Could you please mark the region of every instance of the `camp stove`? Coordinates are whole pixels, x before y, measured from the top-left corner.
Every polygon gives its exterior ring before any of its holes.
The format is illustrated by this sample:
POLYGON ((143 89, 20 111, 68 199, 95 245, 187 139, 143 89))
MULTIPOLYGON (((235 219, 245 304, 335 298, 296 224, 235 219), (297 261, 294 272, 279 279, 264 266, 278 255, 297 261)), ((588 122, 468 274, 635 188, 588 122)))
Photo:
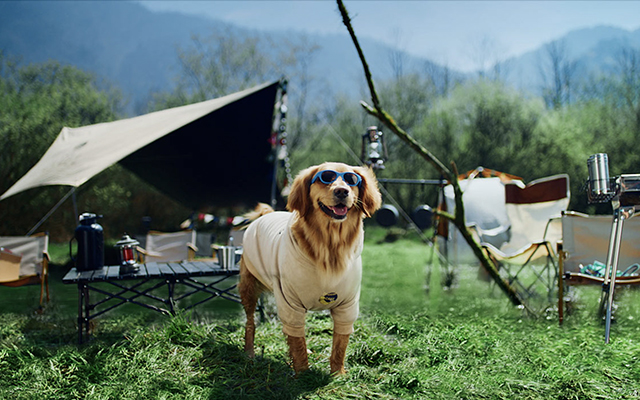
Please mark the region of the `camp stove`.
POLYGON ((602 203, 611 201, 613 212, 613 221, 610 236, 607 257, 605 274, 603 284, 603 291, 600 307, 602 315, 602 308, 606 306, 605 327, 605 343, 609 343, 613 301, 618 265, 624 222, 635 216, 640 207, 640 174, 624 174, 613 178, 609 177, 607 154, 601 153, 589 156, 588 163, 589 175, 588 188, 588 199, 590 203, 602 203))

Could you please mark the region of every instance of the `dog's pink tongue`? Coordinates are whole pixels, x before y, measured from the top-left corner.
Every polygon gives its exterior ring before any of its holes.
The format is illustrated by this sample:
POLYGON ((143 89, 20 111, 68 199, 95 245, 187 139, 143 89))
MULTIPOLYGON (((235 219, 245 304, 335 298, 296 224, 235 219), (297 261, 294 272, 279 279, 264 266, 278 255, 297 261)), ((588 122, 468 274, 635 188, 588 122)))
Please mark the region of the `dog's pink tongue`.
POLYGON ((344 205, 336 205, 338 206, 331 207, 331 209, 335 214, 339 216, 343 216, 347 214, 348 208, 344 205))

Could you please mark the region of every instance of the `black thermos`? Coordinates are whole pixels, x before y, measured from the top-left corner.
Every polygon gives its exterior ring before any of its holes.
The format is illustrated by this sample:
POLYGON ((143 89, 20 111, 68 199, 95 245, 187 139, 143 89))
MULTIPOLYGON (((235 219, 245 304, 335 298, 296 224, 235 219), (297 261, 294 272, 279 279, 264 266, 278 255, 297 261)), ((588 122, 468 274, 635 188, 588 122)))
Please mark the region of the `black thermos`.
MULTIPOLYGON (((102 226, 96 222, 97 218, 103 217, 90 213, 83 213, 79 218, 80 225, 77 226, 74 237, 77 242, 77 253, 75 261, 77 271, 85 271, 102 269, 104 265, 104 234, 102 226)), ((70 254, 71 252, 71 241, 70 243, 70 254)))

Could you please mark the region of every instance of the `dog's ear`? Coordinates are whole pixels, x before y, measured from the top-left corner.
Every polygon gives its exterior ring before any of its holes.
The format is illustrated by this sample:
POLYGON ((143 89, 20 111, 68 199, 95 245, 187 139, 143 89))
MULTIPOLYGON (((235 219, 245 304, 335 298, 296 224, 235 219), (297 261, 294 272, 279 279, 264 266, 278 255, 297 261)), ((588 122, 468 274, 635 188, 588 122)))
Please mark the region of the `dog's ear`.
POLYGON ((318 166, 313 166, 300 171, 294 180, 288 199, 287 208, 290 211, 298 211, 302 218, 305 218, 313 209, 313 205, 310 196, 310 189, 311 181, 318 170, 318 166))
POLYGON ((370 217, 380 208, 382 201, 380 192, 378 186, 378 182, 372 169, 368 167, 354 167, 355 172, 359 174, 362 177, 362 181, 359 190, 359 201, 361 205, 361 208, 366 217, 370 217))

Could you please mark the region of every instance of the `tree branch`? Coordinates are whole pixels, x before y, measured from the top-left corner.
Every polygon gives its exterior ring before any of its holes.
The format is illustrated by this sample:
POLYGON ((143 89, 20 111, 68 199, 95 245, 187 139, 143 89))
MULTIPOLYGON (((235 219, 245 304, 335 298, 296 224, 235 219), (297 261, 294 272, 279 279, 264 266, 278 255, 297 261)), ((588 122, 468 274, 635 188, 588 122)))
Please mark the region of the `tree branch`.
POLYGON ((458 173, 456 165, 452 162, 453 173, 425 148, 398 126, 395 121, 381 106, 375 88, 370 70, 351 24, 351 20, 342 0, 337 0, 338 7, 342 16, 343 21, 351 37, 363 66, 373 105, 373 107, 362 101, 361 104, 368 113, 378 119, 387 127, 436 168, 453 186, 455 199, 455 215, 439 212, 438 214, 450 219, 458 229, 471 248, 474 254, 496 283, 504 292, 514 305, 522 305, 531 314, 535 314, 522 299, 517 291, 506 281, 501 277, 495 264, 483 251, 481 246, 476 242, 466 225, 464 214, 464 206, 462 198, 462 192, 458 180, 458 173))

